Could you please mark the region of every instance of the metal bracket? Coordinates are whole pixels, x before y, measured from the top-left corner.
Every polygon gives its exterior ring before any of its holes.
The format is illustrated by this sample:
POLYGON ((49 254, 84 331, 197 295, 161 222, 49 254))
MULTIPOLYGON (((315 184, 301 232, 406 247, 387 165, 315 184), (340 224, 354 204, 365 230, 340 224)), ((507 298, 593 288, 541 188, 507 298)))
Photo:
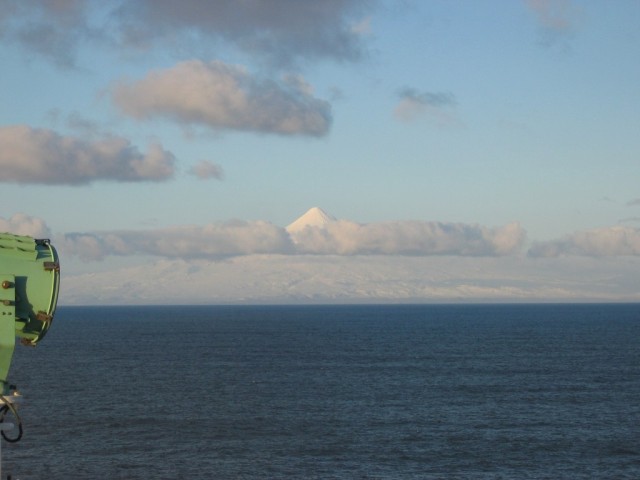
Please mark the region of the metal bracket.
POLYGON ((60 270, 60 266, 58 262, 43 262, 44 269, 47 271, 55 271, 59 272, 60 270))
POLYGON ((53 318, 53 316, 46 313, 46 312, 41 311, 37 313, 36 318, 38 320, 42 322, 51 322, 53 318))

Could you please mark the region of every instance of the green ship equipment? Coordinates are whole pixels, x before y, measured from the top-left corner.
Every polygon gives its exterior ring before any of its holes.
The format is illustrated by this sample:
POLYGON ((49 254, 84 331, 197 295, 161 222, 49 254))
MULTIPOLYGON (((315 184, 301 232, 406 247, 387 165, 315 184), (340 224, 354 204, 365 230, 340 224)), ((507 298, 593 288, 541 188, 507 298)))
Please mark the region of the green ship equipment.
POLYGON ((47 239, 39 239, 7 233, 0 233, 0 405, 6 402, 6 395, 15 394, 15 386, 8 384, 8 375, 17 337, 21 339, 23 345, 36 346, 50 328, 57 303, 60 279, 60 270, 57 252, 47 239))

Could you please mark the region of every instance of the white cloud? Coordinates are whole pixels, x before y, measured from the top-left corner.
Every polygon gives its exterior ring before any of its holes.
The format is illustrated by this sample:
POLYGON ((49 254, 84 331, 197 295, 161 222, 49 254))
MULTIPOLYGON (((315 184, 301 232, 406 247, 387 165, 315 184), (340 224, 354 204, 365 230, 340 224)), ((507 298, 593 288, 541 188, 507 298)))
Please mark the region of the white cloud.
POLYGON ((59 240, 60 248, 70 255, 75 255, 85 260, 100 260, 109 255, 136 255, 141 254, 172 258, 214 258, 260 254, 279 254, 294 255, 303 254, 326 255, 392 255, 415 256, 447 255, 464 256, 493 256, 512 255, 518 253, 525 239, 525 231, 516 223, 497 228, 487 228, 482 226, 433 222, 407 222, 360 224, 347 221, 334 221, 322 227, 308 227, 290 234, 284 229, 266 222, 246 222, 236 221, 222 224, 212 224, 201 227, 175 227, 161 230, 82 233, 67 234, 59 240))
POLYGON ((476 225, 436 222, 423 222, 413 221, 361 224, 342 220, 329 223, 321 228, 308 227, 293 234, 298 251, 302 253, 352 255, 411 255, 415 256, 434 255, 485 256, 507 255, 519 252, 526 235, 523 229, 516 223, 497 228, 489 228, 476 225))
POLYGON ((635 256, 640 255, 640 229, 620 225, 577 232, 559 240, 534 243, 528 254, 533 257, 556 257, 562 255, 572 255, 602 257, 619 256, 635 256))
POLYGON ((188 172, 193 175, 202 180, 211 179, 216 179, 220 180, 224 177, 224 173, 221 167, 209 161, 203 160, 198 163, 192 167, 188 172))
POLYGON ((22 125, 0 127, 0 182, 35 184, 81 185, 100 180, 106 180, 123 182, 162 181, 174 177, 174 156, 157 145, 151 145, 147 153, 143 154, 126 139, 119 137, 111 137, 101 140, 89 142, 73 137, 63 136, 51 130, 37 129, 22 125))
POLYGON ((327 134, 331 121, 330 105, 326 102, 313 97, 309 91, 308 86, 300 81, 279 83, 268 80, 261 80, 252 76, 242 68, 217 61, 206 63, 196 59, 180 63, 169 69, 151 72, 144 79, 131 83, 121 83, 112 88, 112 97, 115 104, 123 113, 139 120, 160 117, 168 118, 187 125, 200 125, 215 129, 227 129, 291 135, 304 135, 321 136, 327 134))
POLYGON ((258 221, 254 222, 234 221, 221 224, 211 224, 200 227, 196 226, 175 227, 150 231, 128 231, 97 233, 69 233, 56 240, 61 251, 68 255, 75 255, 84 260, 100 260, 110 255, 134 255, 141 254, 172 258, 219 258, 231 256, 266 253, 290 253, 292 246, 286 231, 267 222, 258 221))
POLYGON ((12 233, 18 235, 31 236, 35 238, 49 238, 51 235, 50 229, 42 219, 34 217, 21 213, 17 213, 6 219, 0 217, 0 232, 12 233))

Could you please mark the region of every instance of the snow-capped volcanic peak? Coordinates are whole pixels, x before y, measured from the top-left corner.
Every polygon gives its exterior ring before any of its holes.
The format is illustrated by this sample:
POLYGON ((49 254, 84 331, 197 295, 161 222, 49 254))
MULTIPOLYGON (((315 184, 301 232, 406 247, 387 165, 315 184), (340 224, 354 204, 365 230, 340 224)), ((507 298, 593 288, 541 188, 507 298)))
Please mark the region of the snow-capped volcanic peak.
POLYGON ((331 222, 336 221, 336 218, 330 215, 318 207, 313 207, 300 217, 285 228, 289 233, 301 231, 308 226, 315 227, 323 227, 331 222))

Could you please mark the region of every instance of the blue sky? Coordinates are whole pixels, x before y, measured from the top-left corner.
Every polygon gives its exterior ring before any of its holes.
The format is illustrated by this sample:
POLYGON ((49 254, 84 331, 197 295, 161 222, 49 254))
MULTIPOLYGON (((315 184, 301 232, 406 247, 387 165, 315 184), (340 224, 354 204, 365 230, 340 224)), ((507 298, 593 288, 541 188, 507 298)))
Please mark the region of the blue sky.
MULTIPOLYGON (((81 303, 119 300, 94 294, 112 289, 119 274, 137 280, 124 303, 158 299, 141 294, 145 271, 190 271, 208 264, 199 281, 212 286, 191 301, 431 300, 434 294, 420 273, 437 262, 449 262, 455 278, 430 278, 439 299, 522 300, 638 300, 640 280, 627 270, 640 256, 640 122, 639 3, 559 0, 461 1, 268 0, 243 2, 223 1, 54 2, 0 0, 0 56, 4 64, 0 84, 0 184, 5 200, 0 210, 0 229, 55 239, 73 292, 63 289, 61 301, 81 303), (323 234, 332 240, 322 247, 296 244, 284 227, 315 205, 344 221, 323 234), (345 261, 350 272, 369 272, 349 278, 340 297, 330 294, 343 271, 298 293, 281 271, 292 272, 291 261, 305 282, 345 261), (218 296, 221 264, 237 289, 218 296), (555 293, 539 289, 557 279, 566 282, 555 293), (600 286, 582 284, 589 275, 601 275, 600 286), (487 278, 464 274, 488 269, 487 278), (395 289, 406 273, 407 290, 395 289), (173 242, 186 250, 158 246, 173 242)), ((162 299, 179 302, 178 294, 164 293, 162 299)))

